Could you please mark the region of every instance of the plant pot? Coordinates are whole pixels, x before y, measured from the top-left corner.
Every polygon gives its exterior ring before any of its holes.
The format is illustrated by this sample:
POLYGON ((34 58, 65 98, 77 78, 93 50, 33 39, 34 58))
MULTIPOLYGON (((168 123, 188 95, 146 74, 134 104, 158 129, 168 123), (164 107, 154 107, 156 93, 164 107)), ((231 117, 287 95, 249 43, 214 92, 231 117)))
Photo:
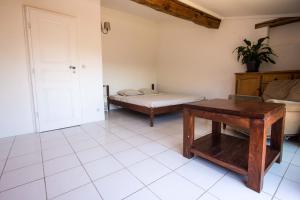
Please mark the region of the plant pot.
POLYGON ((249 62, 246 64, 247 68, 247 72, 258 72, 259 70, 260 63, 255 61, 250 61, 252 62, 249 62))

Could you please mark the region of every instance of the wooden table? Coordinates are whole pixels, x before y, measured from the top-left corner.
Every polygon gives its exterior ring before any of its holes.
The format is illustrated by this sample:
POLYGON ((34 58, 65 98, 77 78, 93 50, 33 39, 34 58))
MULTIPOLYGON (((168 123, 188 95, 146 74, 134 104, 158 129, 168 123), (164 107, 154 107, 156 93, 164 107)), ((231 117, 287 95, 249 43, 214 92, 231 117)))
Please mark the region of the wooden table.
POLYGON ((217 99, 186 104, 184 106, 184 122, 183 155, 189 159, 196 155, 215 163, 240 174, 248 176, 247 183, 248 187, 258 192, 262 189, 264 176, 267 171, 275 161, 281 163, 282 149, 284 134, 285 104, 266 103, 247 101, 240 101, 217 99), (199 117, 205 119, 212 120, 212 133, 195 140, 194 135, 195 117, 199 117), (249 129, 249 140, 239 138, 227 135, 221 133, 221 122, 234 126, 242 128, 249 129), (271 132, 270 145, 266 145, 267 139, 267 128, 271 126, 271 132))

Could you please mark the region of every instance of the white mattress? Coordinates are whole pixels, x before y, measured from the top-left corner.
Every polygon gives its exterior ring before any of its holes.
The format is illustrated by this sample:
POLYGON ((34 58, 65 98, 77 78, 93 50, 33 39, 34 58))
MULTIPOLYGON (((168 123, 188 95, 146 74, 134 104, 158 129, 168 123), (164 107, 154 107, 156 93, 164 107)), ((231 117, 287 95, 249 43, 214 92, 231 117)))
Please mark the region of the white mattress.
POLYGON ((142 95, 134 96, 124 96, 116 95, 110 96, 110 98, 116 100, 128 103, 147 107, 152 108, 162 107, 167 106, 176 105, 193 102, 202 100, 205 98, 203 97, 199 97, 182 95, 174 94, 162 93, 157 94, 142 95))

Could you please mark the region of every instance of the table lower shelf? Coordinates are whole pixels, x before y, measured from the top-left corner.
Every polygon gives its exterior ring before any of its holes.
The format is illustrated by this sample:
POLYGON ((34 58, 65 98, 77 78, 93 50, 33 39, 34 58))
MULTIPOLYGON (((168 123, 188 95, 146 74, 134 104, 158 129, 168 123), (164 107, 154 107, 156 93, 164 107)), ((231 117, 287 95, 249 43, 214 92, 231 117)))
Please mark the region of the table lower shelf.
MULTIPOLYGON (((190 151, 196 155, 215 163, 224 167, 228 169, 243 175, 247 175, 248 171, 248 162, 249 142, 248 140, 242 139, 235 137, 223 134, 222 133, 219 140, 214 139, 212 134, 209 134, 198 139, 194 141, 192 147, 190 151)), ((279 158, 280 152, 271 148, 270 146, 267 146, 266 154, 265 171, 279 158)))

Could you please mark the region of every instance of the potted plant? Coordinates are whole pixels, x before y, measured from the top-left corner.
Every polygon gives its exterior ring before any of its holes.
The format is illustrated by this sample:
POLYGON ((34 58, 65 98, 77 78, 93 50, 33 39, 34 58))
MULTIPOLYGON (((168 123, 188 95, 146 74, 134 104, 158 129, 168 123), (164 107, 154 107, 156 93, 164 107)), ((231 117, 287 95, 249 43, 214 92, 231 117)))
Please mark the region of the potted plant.
POLYGON ((246 64, 247 68, 247 72, 258 72, 261 64, 263 62, 275 64, 275 62, 272 58, 272 56, 276 56, 273 52, 273 51, 267 43, 264 43, 265 40, 270 38, 268 37, 265 37, 258 39, 257 43, 251 43, 251 41, 244 39, 245 46, 240 46, 235 49, 234 52, 237 51, 237 59, 239 62, 241 58, 242 64, 246 64))

